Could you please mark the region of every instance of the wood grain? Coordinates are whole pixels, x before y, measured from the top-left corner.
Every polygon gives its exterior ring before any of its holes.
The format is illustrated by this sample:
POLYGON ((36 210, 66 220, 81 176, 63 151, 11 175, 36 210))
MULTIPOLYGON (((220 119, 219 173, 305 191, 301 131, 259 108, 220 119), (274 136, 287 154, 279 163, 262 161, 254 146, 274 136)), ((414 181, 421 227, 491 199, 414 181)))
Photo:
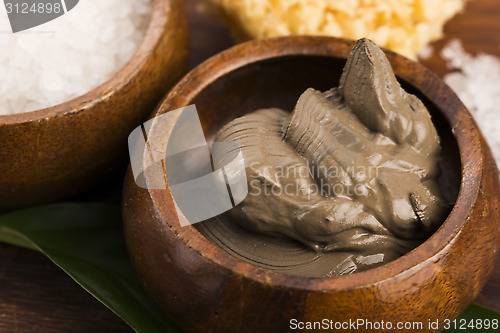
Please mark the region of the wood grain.
MULTIPOLYGON (((25 333, 41 333, 72 332, 76 333, 99 332, 131 332, 130 328, 81 288, 70 278, 43 256, 34 252, 5 245, 0 245, 0 332, 25 333)), ((498 18, 500 13, 500 5, 497 0, 471 0, 465 13, 458 16, 446 25, 446 40, 455 37, 461 38, 468 52, 483 52, 500 55, 500 22, 498 18)), ((191 38, 190 46, 191 50, 190 67, 192 68, 203 60, 232 45, 233 41, 229 32, 220 21, 199 11, 198 7, 202 0, 185 0, 188 6, 190 18, 191 38)), ((95 188, 71 200, 119 202, 121 194, 121 181, 124 175, 122 167, 114 170, 112 178, 98 184, 95 188)), ((500 253, 493 274, 476 301, 481 304, 500 310, 500 253)), ((442 61, 436 54, 430 59, 422 62, 431 69, 442 76, 446 71, 442 61)), ((446 41, 440 41, 434 44, 437 51, 446 41)))
POLYGON ((107 81, 84 95, 58 105, 31 112, 0 116, 0 207, 22 207, 64 199, 87 188, 105 175, 127 150, 126 144, 129 133, 147 118, 166 90, 173 86, 178 79, 184 75, 188 63, 187 18, 183 0, 152 0, 152 14, 142 42, 127 64, 107 81))
POLYGON ((500 22, 498 18, 500 17, 500 2, 493 0, 469 0, 464 12, 459 14, 445 25, 445 37, 431 44, 434 50, 433 55, 428 59, 420 59, 422 63, 436 73, 441 76, 450 71, 446 68, 445 63, 439 55, 442 48, 452 39, 459 39, 462 43, 466 51, 473 54, 484 53, 500 56, 500 22))
MULTIPOLYGON (((313 279, 281 274, 264 270, 235 258, 202 236, 194 226, 181 227, 172 197, 168 190, 147 190, 139 188, 131 177, 127 178, 124 193, 124 227, 130 254, 144 285, 172 321, 186 332, 290 332, 289 322, 292 317, 305 322, 320 322, 324 317, 336 322, 347 322, 356 318, 364 318, 372 322, 383 320, 390 322, 424 322, 456 318, 479 293, 493 269, 500 218, 500 187, 497 168, 477 126, 454 93, 438 77, 423 66, 388 51, 388 57, 397 76, 427 105, 442 141, 445 170, 441 179, 443 188, 453 189, 462 184, 455 206, 439 230, 421 245, 401 258, 376 268, 349 276, 313 279)), ((211 137, 230 120, 263 107, 275 107, 291 110, 299 94, 309 87, 324 90, 338 85, 340 74, 355 42, 328 37, 296 36, 276 39, 256 41, 240 45, 215 56, 192 71, 175 86, 154 115, 158 117, 168 111, 195 104, 207 137, 211 137)), ((154 142, 160 142, 172 132, 172 125, 157 121, 148 129, 147 138, 154 142)), ((155 174, 145 173, 146 183, 155 182, 155 174)), ((383 332, 403 332, 394 327, 383 332)), ((357 332, 371 332, 366 328, 359 328, 357 332)))
POLYGON ((20 249, 0 244, 0 332, 39 332, 48 333, 71 332, 133 332, 125 323, 91 296, 50 261, 42 255, 29 250, 20 249))

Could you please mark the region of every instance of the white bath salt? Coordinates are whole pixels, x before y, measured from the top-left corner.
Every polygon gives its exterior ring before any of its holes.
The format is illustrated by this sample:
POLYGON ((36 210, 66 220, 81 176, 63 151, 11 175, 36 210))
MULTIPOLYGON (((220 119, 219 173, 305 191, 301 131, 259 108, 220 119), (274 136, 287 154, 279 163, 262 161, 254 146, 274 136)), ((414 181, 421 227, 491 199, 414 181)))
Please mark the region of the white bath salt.
POLYGON ((434 49, 432 45, 428 45, 422 49, 421 50, 418 54, 418 58, 425 60, 429 59, 433 55, 434 51, 434 49))
POLYGON ((465 52, 459 40, 453 40, 443 48, 441 55, 447 62, 447 66, 455 71, 445 76, 444 80, 457 94, 474 117, 486 138, 492 150, 498 165, 500 165, 500 111, 497 106, 500 105, 500 59, 491 55, 481 54, 473 56, 465 52))
POLYGON ((56 105, 82 95, 97 87, 111 77, 129 61, 141 42, 148 25, 152 7, 151 0, 85 0, 79 2, 77 6, 66 14, 50 22, 22 32, 12 33, 4 5, 0 5, 0 115, 13 114, 31 111, 56 105))

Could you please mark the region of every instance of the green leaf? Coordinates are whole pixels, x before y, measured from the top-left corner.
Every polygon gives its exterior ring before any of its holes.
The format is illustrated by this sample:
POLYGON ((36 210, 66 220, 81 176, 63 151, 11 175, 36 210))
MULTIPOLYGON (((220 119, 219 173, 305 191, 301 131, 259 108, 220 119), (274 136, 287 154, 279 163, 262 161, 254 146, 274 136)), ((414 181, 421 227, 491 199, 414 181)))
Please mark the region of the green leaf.
POLYGON ((100 204, 55 204, 21 210, 0 217, 0 241, 27 248, 41 251, 86 290, 120 317, 138 333, 156 333, 181 332, 166 319, 158 307, 145 292, 137 279, 128 255, 122 229, 120 206, 100 204))
MULTIPOLYGON (((118 206, 99 204, 56 204, 47 206, 26 209, 0 217, 0 241, 27 248, 41 251, 85 289, 130 325, 137 333, 181 333, 162 314, 160 310, 144 291, 137 279, 128 256, 122 230, 120 210, 118 206)), ((491 325, 489 330, 477 327, 478 320, 500 323, 500 312, 472 303, 456 321, 456 326, 451 321, 449 330, 442 331, 448 333, 475 331, 480 332, 499 332, 491 325), (459 329, 464 319, 466 324, 473 322, 476 328, 459 329)))

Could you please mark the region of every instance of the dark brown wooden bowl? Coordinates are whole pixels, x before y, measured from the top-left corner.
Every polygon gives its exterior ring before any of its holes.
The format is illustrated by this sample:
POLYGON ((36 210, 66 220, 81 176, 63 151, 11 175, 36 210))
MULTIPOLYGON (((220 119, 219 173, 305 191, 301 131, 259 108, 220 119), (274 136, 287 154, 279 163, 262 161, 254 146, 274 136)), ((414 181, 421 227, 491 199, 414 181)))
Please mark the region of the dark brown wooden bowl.
POLYGON ((115 75, 99 87, 80 97, 53 107, 26 113, 0 116, 0 207, 17 207, 47 202, 63 198, 76 193, 88 187, 104 175, 125 152, 128 134, 148 116, 168 89, 184 74, 187 67, 187 17, 182 0, 154 0, 150 23, 142 43, 130 61, 115 75))
MULTIPOLYGON (((130 174, 126 181, 124 200, 125 231, 131 256, 144 286, 171 319, 186 332, 290 332, 290 320, 295 319, 302 322, 328 320, 335 322, 364 319, 374 322, 392 322, 394 327, 385 331, 401 332, 396 327, 396 322, 423 322, 424 331, 437 331, 427 327, 429 321, 452 319, 458 316, 478 294, 492 271, 495 255, 500 214, 498 209, 500 194, 497 169, 489 149, 471 116, 451 89, 439 78, 421 65, 391 52, 386 52, 396 73, 406 89, 418 95, 428 107, 442 140, 443 152, 441 185, 448 199, 455 202, 453 209, 438 231, 420 246, 401 258, 377 268, 352 275, 330 278, 303 278, 267 271, 238 260, 203 237, 194 226, 180 227, 169 190, 145 190, 136 186, 130 174)), ((290 110, 303 90, 309 87, 325 90, 338 84, 339 75, 355 42, 325 37, 286 37, 242 44, 213 57, 192 71, 173 89, 153 116, 191 104, 196 104, 207 137, 211 138, 218 129, 230 120, 261 107, 275 106, 290 110)), ((359 327, 358 332, 371 331, 359 327)))

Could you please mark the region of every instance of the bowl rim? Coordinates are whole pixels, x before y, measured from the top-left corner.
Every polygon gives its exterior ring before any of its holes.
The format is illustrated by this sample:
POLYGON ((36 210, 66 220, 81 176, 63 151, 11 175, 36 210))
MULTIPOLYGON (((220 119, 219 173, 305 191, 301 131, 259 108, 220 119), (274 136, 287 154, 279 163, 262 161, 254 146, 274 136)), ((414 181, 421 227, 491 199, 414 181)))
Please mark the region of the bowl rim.
POLYGON ((138 47, 130 59, 110 77, 98 86, 79 96, 62 103, 41 109, 18 113, 4 115, 0 115, 0 125, 7 125, 32 122, 59 116, 80 112, 93 107, 96 104, 113 96, 127 82, 131 81, 144 66, 148 61, 151 54, 150 50, 154 49, 159 43, 163 35, 163 29, 168 23, 168 17, 170 12, 164 9, 171 5, 172 0, 151 0, 152 7, 148 25, 140 43, 138 47))
MULTIPOLYGON (((223 269, 259 283, 291 289, 337 292, 371 286, 396 277, 401 279, 419 269, 419 266, 430 261, 435 262, 441 258, 447 247, 452 245, 468 221, 468 217, 479 193, 481 176, 484 168, 481 156, 481 135, 472 117, 453 90, 448 86, 438 76, 422 65, 389 50, 384 49, 398 77, 411 85, 432 102, 446 119, 458 144, 461 166, 461 182, 457 199, 449 215, 438 230, 422 244, 403 256, 384 265, 351 275, 322 278, 302 277, 266 270, 236 258, 204 237, 194 226, 180 227, 179 221, 167 221, 164 214, 166 196, 170 197, 170 192, 165 190, 147 190, 153 206, 164 225, 180 239, 184 239, 184 245, 200 256, 223 269), (422 87, 423 79, 432 80, 432 84, 422 87), (409 75, 398 73, 404 68, 409 75), (445 109, 443 103, 449 105, 445 109)), ((210 58, 188 73, 171 91, 163 100, 151 117, 186 106, 204 89, 226 75, 243 67, 283 57, 308 56, 322 56, 346 60, 356 41, 340 38, 316 36, 288 36, 252 41, 237 45, 210 58)))

